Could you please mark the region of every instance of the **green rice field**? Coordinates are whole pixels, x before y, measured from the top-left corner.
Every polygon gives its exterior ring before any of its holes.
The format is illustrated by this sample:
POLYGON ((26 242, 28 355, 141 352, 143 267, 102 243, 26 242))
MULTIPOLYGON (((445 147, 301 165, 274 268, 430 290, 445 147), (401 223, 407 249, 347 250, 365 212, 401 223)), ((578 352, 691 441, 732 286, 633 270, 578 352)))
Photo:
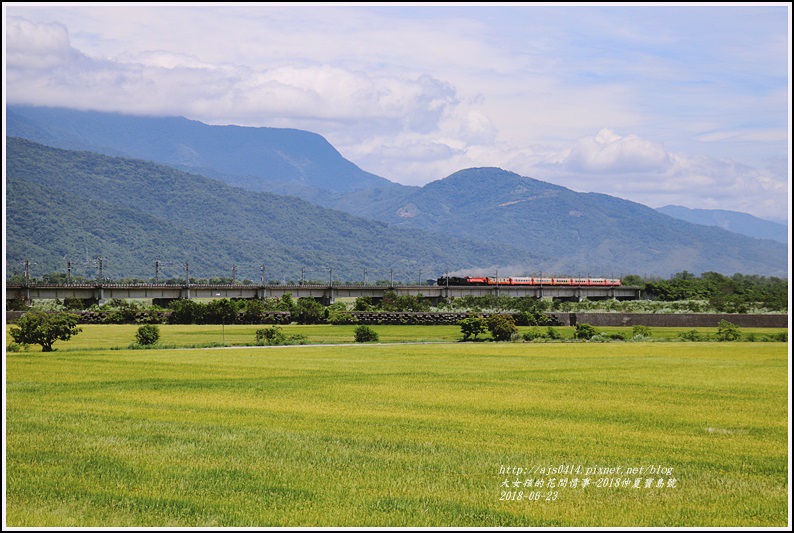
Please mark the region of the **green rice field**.
MULTIPOLYGON (((6 525, 13 527, 189 527, 194 526, 393 527, 603 527, 785 527, 788 523, 788 345, 780 342, 490 343, 408 344, 409 339, 430 342, 459 340, 461 328, 374 326, 383 344, 352 344, 353 327, 289 326, 284 332, 305 334, 311 342, 352 343, 342 346, 235 347, 216 349, 127 350, 136 326, 83 326, 83 332, 67 342, 56 342, 56 352, 42 354, 38 348, 6 354, 6 525)), ((161 326, 163 344, 183 346, 215 342, 252 342, 254 326, 161 326)))
MULTIPOLYGON (((161 337, 160 344, 169 348, 246 345, 255 345, 256 330, 271 327, 267 325, 219 325, 158 325, 161 337)), ((67 341, 56 341, 54 348, 60 351, 127 348, 134 341, 138 325, 125 324, 119 325, 82 324, 80 333, 67 341)), ((372 325, 372 329, 377 332, 381 343, 430 342, 457 342, 462 339, 461 328, 457 326, 395 325, 372 325)), ((304 335, 310 344, 328 344, 353 343, 355 325, 291 325, 278 326, 287 335, 304 335)), ((717 327, 681 328, 661 328, 653 327, 651 340, 663 341, 676 339, 680 333, 695 330, 705 339, 715 339, 717 327)), ((743 335, 754 335, 758 337, 788 331, 784 328, 740 328, 743 335)), ((598 327, 598 331, 608 334, 619 333, 631 337, 632 327, 598 327)), ((575 327, 554 327, 564 339, 572 339, 575 327)), ((535 329, 545 331, 546 327, 518 327, 520 334, 535 329)), ((28 351, 41 351, 39 345, 31 345, 28 351)), ((479 339, 489 339, 487 333, 479 339)), ((6 332, 13 326, 7 324, 6 332)), ((7 333, 8 342, 12 340, 7 333)))

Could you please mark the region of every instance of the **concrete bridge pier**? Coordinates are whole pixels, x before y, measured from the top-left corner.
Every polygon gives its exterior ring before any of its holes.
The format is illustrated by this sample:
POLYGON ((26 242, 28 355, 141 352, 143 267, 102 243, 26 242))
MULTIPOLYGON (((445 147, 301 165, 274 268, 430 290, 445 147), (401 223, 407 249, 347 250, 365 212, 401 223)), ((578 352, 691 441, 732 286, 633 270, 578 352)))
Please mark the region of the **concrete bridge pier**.
POLYGON ((333 287, 329 287, 324 293, 320 301, 322 305, 327 306, 332 305, 335 301, 335 292, 333 287))

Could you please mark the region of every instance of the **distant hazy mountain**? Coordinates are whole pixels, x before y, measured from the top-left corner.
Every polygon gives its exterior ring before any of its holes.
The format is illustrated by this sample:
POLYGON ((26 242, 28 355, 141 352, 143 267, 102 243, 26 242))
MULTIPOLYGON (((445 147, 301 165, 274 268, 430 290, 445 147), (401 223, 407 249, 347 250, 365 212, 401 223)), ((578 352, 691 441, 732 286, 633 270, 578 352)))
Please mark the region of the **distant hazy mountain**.
POLYGON ((788 243, 788 226, 755 217, 746 213, 724 210, 691 209, 680 206, 669 205, 657 209, 660 213, 689 222, 709 226, 716 226, 729 231, 757 238, 773 240, 784 243, 788 243))
POLYGON ((378 187, 400 186, 361 169, 341 156, 337 150, 318 134, 292 129, 228 126, 213 126, 179 117, 149 117, 45 107, 9 106, 6 113, 7 136, 26 138, 45 145, 72 150, 86 150, 104 154, 144 159, 222 180, 227 183, 256 191, 267 191, 312 197, 378 187))
POLYGON ((399 227, 446 233, 451 236, 507 244, 550 258, 545 264, 545 269, 576 274, 609 274, 613 272, 666 275, 686 270, 697 274, 708 271, 730 274, 737 272, 787 276, 787 248, 783 244, 748 237, 713 227, 704 227, 672 218, 640 204, 601 194, 581 193, 496 168, 477 168, 464 170, 405 194, 382 194, 376 198, 370 190, 368 199, 351 212, 399 227))
POLYGON ((395 280, 418 282, 421 270, 423 279, 436 277, 446 270, 477 267, 482 259, 505 264, 514 260, 530 265, 538 259, 533 253, 503 245, 485 244, 469 239, 455 239, 416 230, 396 228, 317 206, 296 198, 253 192, 151 162, 52 148, 19 138, 7 138, 6 251, 8 272, 21 271, 21 262, 30 259, 39 273, 66 272, 66 258, 83 266, 98 255, 104 256, 106 274, 113 277, 154 277, 154 259, 171 262, 169 275, 182 276, 186 260, 194 277, 231 276, 233 264, 239 268, 239 278, 259 279, 259 265, 265 263, 269 279, 299 279, 304 267, 308 279, 362 280, 367 269, 367 280, 390 279, 392 269, 395 280))

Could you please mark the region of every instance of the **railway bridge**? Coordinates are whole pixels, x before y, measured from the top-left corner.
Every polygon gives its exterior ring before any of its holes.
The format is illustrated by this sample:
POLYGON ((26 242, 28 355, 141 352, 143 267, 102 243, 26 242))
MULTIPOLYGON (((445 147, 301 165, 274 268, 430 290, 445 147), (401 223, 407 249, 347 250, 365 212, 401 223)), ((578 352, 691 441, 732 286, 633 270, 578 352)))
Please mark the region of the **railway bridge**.
POLYGON ((376 300, 382 298, 387 291, 393 291, 399 296, 420 296, 435 301, 443 299, 470 296, 526 297, 571 301, 616 299, 621 300, 635 300, 640 298, 640 288, 632 286, 608 287, 586 286, 495 286, 381 285, 348 284, 324 285, 248 285, 244 284, 222 285, 202 285, 194 284, 176 285, 154 284, 6 284, 6 300, 23 299, 29 302, 34 300, 75 298, 102 302, 108 299, 149 299, 162 303, 179 299, 254 299, 279 298, 289 293, 293 298, 313 298, 328 306, 338 298, 369 297, 376 300))

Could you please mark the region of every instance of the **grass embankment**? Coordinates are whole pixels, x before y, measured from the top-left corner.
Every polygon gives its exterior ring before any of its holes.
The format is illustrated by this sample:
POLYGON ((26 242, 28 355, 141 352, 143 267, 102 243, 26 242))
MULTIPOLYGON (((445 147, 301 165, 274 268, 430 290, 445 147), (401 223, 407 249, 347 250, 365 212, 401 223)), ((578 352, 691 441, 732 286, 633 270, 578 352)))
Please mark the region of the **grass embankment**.
MULTIPOLYGON (((471 344, 310 347, 283 349, 58 351, 48 354, 33 351, 7 354, 7 526, 785 526, 787 522, 787 348, 785 343, 680 343, 522 344, 471 344), (528 473, 536 467, 581 466, 580 473, 528 473), (621 469, 608 475, 585 472, 595 467, 621 469), (603 487, 604 481, 619 479, 621 487, 603 487), (646 470, 628 475, 629 468, 646 470)), ((101 344, 86 330, 71 341, 101 344)), ((129 342, 126 330, 121 343, 107 335, 104 346, 129 342)))

